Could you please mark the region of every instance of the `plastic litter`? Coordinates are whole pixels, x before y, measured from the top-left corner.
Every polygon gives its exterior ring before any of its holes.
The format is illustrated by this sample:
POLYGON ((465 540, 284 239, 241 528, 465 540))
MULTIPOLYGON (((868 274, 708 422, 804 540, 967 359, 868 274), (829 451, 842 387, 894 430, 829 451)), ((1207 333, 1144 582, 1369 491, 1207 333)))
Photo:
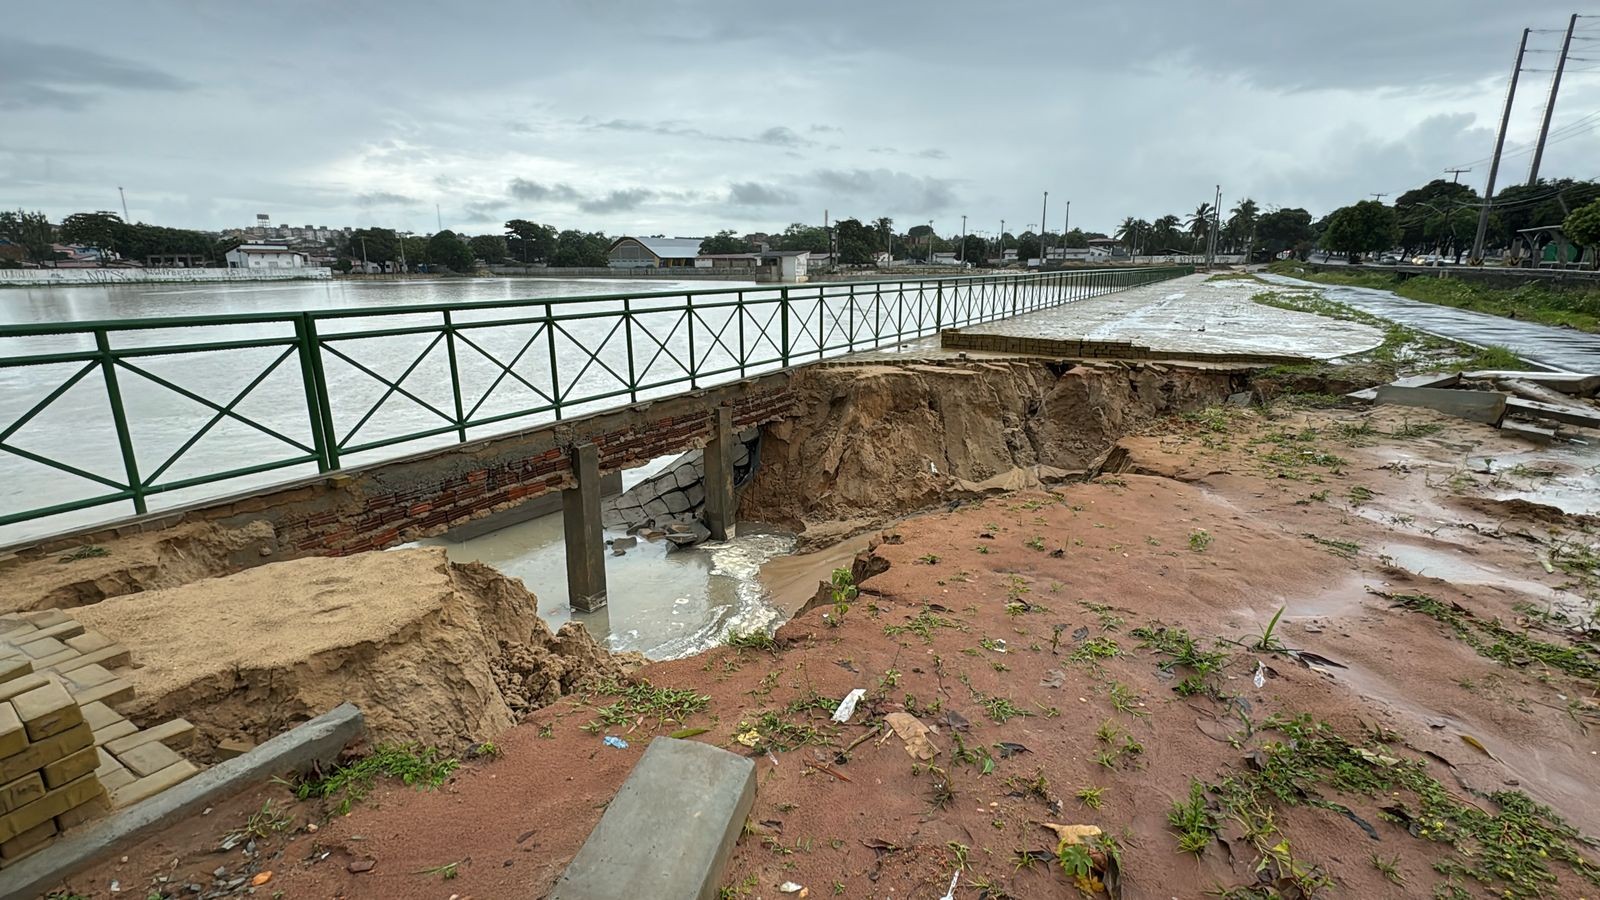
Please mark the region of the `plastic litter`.
POLYGON ((628 742, 618 737, 608 735, 604 737, 603 743, 608 746, 618 749, 628 749, 628 742))
POLYGON ((954 900, 955 890, 958 883, 961 870, 958 868, 953 875, 949 888, 946 893, 940 900, 954 900))
POLYGON ((1263 663, 1257 659, 1257 666, 1253 674, 1252 679, 1254 686, 1259 689, 1263 687, 1265 683, 1265 675, 1266 669, 1263 663))
POLYGON ((787 894, 800 893, 806 891, 803 886, 794 882, 785 882, 779 886, 780 892, 787 894))
POLYGON ((848 723, 854 712, 858 702, 865 694, 865 689, 858 688, 850 691, 841 702, 832 716, 832 721, 841 724, 848 723))

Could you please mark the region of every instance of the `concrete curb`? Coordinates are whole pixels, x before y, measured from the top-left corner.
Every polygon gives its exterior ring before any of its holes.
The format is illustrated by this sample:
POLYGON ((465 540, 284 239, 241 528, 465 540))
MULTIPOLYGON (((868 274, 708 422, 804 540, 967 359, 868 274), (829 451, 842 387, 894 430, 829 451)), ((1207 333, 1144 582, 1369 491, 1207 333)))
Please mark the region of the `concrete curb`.
POLYGON ((67 875, 129 846, 146 835, 246 787, 287 772, 302 770, 314 762, 329 763, 364 731, 364 716, 353 704, 346 703, 273 739, 241 756, 223 762, 162 793, 116 813, 91 828, 69 836, 0 873, 0 900, 32 900, 60 885, 67 875))

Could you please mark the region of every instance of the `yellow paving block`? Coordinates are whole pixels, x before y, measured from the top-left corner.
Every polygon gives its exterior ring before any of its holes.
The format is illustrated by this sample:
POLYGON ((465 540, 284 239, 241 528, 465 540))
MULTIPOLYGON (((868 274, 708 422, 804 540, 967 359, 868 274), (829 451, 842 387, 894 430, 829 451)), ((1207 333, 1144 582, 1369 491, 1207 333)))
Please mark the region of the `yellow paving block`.
POLYGON ((138 728, 130 721, 126 719, 120 719, 114 723, 108 725, 102 729, 93 732, 94 744, 98 746, 103 745, 111 741, 138 733, 138 728))
POLYGON ((87 630, 83 634, 65 639, 67 645, 81 654, 85 654, 111 646, 114 642, 108 637, 102 633, 94 630, 87 630))
POLYGON ((117 677, 109 682, 100 685, 71 692, 76 700, 81 703, 94 702, 101 702, 115 706, 127 703, 135 697, 135 690, 132 684, 117 677))
POLYGON ((33 671, 32 661, 23 655, 0 658, 0 682, 7 682, 28 674, 33 671))
POLYGON ((100 794, 83 804, 57 816, 55 822, 58 828, 63 831, 76 826, 102 817, 109 812, 110 803, 108 794, 103 790, 100 794))
POLYGON ((151 775, 183 760, 176 752, 156 741, 149 741, 120 752, 111 750, 119 761, 137 776, 143 777, 151 775))
POLYGON ((87 723, 81 723, 66 731, 41 741, 33 742, 22 752, 0 759, 0 783, 8 782, 27 774, 41 769, 48 764, 86 747, 93 746, 92 733, 87 723))
POLYGON ((33 640, 26 643, 19 643, 17 647, 27 656, 36 660, 72 651, 62 642, 53 638, 46 637, 33 640))
POLYGON ((46 765, 41 771, 46 788, 51 789, 61 787, 83 776, 94 772, 99 764, 96 747, 89 747, 74 753, 60 760, 46 765))
POLYGON ((81 710, 67 690, 59 684, 50 683, 12 698, 11 703, 24 725, 30 741, 39 741, 67 730, 83 722, 81 710))
POLYGON ((126 721, 124 716, 103 703, 97 702, 80 704, 84 720, 89 723, 93 730, 98 731, 116 722, 126 721))
POLYGON ((0 816, 0 843, 14 839, 40 824, 87 802, 104 789, 91 773, 60 788, 49 791, 42 797, 18 809, 0 816))
POLYGON ((18 695, 48 684, 49 680, 45 674, 35 672, 17 677, 8 681, 0 682, 0 700, 9 700, 18 695))
POLYGON ((0 786, 0 813, 8 812, 21 807, 43 796, 46 790, 43 780, 39 772, 31 772, 11 782, 0 786))
POLYGON ((104 648, 80 655, 75 658, 48 667, 53 671, 64 674, 84 665, 97 664, 112 668, 128 665, 131 660, 131 653, 125 646, 113 644, 104 648))
POLYGON ((14 754, 26 748, 28 740, 24 725, 10 702, 0 701, 0 758, 14 754))
POLYGON ((57 826, 53 820, 47 820, 9 840, 0 842, 0 863, 8 864, 13 863, 47 845, 57 832, 57 826))
POLYGON ((119 809, 140 801, 156 794, 186 780, 199 772, 199 768, 187 760, 181 761, 149 776, 144 777, 111 792, 111 801, 114 809, 119 809))
POLYGON ((122 738, 107 743, 106 749, 114 754, 119 754, 145 743, 156 741, 171 747, 179 747, 188 746, 192 741, 195 730, 193 724, 182 718, 171 720, 122 738))

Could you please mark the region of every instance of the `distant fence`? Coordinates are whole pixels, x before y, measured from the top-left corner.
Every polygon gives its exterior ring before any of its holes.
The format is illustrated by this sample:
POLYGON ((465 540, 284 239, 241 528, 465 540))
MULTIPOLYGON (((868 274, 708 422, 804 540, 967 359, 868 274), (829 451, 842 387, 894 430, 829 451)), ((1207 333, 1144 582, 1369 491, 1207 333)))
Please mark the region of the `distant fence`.
POLYGON ((235 490, 262 484, 267 473, 334 471, 354 455, 417 450, 490 437, 511 422, 525 426, 728 381, 850 351, 880 347, 1188 274, 1189 267, 1145 268, 624 294, 571 298, 0 326, 0 464, 0 526, 122 501, 144 514, 149 497, 167 494, 176 503, 196 498, 191 489, 226 482, 235 490))
POLYGON ((309 280, 325 280, 331 278, 331 270, 319 266, 289 269, 177 268, 108 268, 80 268, 0 269, 0 285, 18 286, 85 285, 139 283, 186 283, 309 280))

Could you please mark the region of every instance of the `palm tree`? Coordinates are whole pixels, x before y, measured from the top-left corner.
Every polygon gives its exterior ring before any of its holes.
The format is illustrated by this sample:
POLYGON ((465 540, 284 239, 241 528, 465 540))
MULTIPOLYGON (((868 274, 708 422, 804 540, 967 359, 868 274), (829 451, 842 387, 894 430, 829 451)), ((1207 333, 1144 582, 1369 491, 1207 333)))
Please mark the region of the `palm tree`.
POLYGON ((1169 214, 1157 219, 1151 226, 1152 244, 1151 249, 1157 252, 1163 252, 1175 249, 1179 235, 1178 227, 1181 222, 1180 216, 1169 214))
POLYGON ((1125 244, 1131 253, 1135 247, 1138 231, 1138 222, 1133 216, 1127 216, 1117 230, 1114 236, 1125 244))
POLYGON ((1193 246, 1198 249, 1204 246, 1209 235, 1213 216, 1215 211, 1210 203, 1201 203, 1189 217, 1186 222, 1190 233, 1194 240, 1193 246))
POLYGON ((1253 236, 1259 213, 1259 207, 1251 198, 1245 198, 1233 209, 1225 229, 1226 234, 1233 249, 1248 252, 1248 244, 1253 236))

